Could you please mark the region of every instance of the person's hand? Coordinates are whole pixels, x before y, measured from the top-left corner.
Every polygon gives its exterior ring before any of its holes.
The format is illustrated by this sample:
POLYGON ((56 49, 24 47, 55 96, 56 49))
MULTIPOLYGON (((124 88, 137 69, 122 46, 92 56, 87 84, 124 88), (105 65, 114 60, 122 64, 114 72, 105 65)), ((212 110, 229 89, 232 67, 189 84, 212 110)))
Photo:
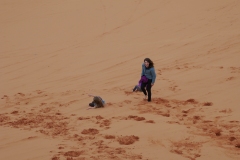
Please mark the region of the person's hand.
POLYGON ((150 85, 153 86, 155 84, 153 83, 150 85))

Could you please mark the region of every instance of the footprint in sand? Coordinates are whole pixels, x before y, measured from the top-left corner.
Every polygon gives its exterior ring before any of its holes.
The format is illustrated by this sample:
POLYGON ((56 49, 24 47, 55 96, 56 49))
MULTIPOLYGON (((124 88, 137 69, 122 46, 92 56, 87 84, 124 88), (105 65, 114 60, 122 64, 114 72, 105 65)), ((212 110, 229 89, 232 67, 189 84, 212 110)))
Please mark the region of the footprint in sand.
POLYGON ((144 117, 140 117, 131 115, 129 115, 127 119, 133 119, 137 121, 142 121, 146 119, 144 117))
POLYGON ((115 104, 113 103, 109 103, 111 102, 105 104, 108 106, 113 106, 115 104))
POLYGON ((15 115, 19 113, 18 111, 13 111, 10 113, 15 115))
POLYGON ((182 89, 178 89, 178 86, 173 84, 173 85, 169 87, 169 91, 170 90, 174 92, 180 91, 182 89))
POLYGON ((124 145, 129 145, 135 143, 137 141, 139 141, 139 137, 137 136, 132 135, 130 136, 121 136, 117 138, 117 142, 118 140, 119 144, 124 145))
POLYGON ((240 148, 240 143, 239 143, 235 145, 236 148, 240 148))
POLYGON ((86 120, 90 119, 90 117, 79 117, 78 120, 86 120))
POLYGON ((18 93, 15 95, 19 95, 23 97, 26 95, 22 93, 18 93))
POLYGON ((10 98, 6 95, 2 95, 4 96, 0 99, 5 99, 10 98))
POLYGON ((203 106, 212 106, 214 104, 211 102, 205 102, 204 101, 203 106))
POLYGON ((113 135, 105 135, 104 138, 107 139, 114 139, 117 138, 113 135))
POLYGON ((85 129, 81 132, 82 134, 95 135, 99 133, 99 131, 98 130, 93 128, 88 128, 90 129, 85 129))
POLYGON ((213 129, 209 130, 217 136, 221 136, 221 134, 222 130, 218 128, 211 128, 213 129))
POLYGON ((229 68, 231 71, 231 73, 240 73, 240 67, 231 67, 229 68))
POLYGON ((109 129, 109 127, 111 123, 111 121, 106 119, 101 122, 100 123, 100 127, 106 127, 106 129, 109 129))
POLYGON ((199 102, 194 99, 189 99, 185 101, 188 103, 191 103, 196 104, 199 102))
POLYGON ((176 142, 170 141, 172 142, 171 149, 172 147, 171 152, 181 155, 184 157, 188 158, 192 160, 194 160, 202 155, 199 154, 201 153, 201 149, 203 142, 193 142, 191 139, 190 141, 187 137, 187 139, 185 139, 181 141, 176 142))
POLYGON ((69 152, 65 152, 64 155, 64 156, 71 157, 78 157, 84 153, 84 151, 67 151, 69 152))
POLYGON ((124 100, 124 103, 129 104, 131 104, 132 101, 128 100, 124 100))
POLYGON ((126 91, 125 90, 125 94, 128 95, 132 94, 134 92, 126 91))
POLYGON ((226 79, 226 81, 230 81, 235 79, 235 77, 230 77, 226 79))
POLYGON ((148 120, 148 121, 145 122, 147 123, 156 123, 152 120, 148 120))
POLYGON ((65 148, 63 147, 58 147, 58 149, 62 150, 63 149, 65 148))
POLYGON ((51 160, 60 160, 60 157, 57 156, 53 156, 51 160))
POLYGON ((10 121, 11 120, 9 116, 5 116, 4 114, 0 114, 0 125, 2 125, 6 122, 10 121))
POLYGON ((232 111, 229 107, 229 109, 225 109, 218 112, 222 113, 232 113, 232 111))
POLYGON ((44 93, 42 92, 44 91, 39 90, 34 91, 38 94, 44 93))

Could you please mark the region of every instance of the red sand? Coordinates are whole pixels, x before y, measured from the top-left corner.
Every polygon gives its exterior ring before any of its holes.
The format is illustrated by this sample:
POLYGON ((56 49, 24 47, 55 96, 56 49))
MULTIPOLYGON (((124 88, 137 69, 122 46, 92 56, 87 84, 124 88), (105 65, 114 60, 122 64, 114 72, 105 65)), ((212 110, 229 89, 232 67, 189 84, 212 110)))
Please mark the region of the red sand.
POLYGON ((171 0, 130 0, 126 1, 118 0, 81 1, 47 0, 36 1, 2 0, 0 4, 0 83, 0 159, 13 160, 66 160, 110 159, 149 160, 207 160, 211 159, 226 160, 240 160, 240 98, 240 0, 222 0, 214 1, 200 0, 196 1, 184 0, 175 1, 171 0), (140 76, 142 62, 147 56, 154 61, 157 77, 153 90, 153 98, 151 103, 144 101, 142 93, 132 93, 131 89, 137 84, 140 76), (105 108, 86 110, 92 99, 88 97, 88 93, 100 95, 107 103, 105 108))

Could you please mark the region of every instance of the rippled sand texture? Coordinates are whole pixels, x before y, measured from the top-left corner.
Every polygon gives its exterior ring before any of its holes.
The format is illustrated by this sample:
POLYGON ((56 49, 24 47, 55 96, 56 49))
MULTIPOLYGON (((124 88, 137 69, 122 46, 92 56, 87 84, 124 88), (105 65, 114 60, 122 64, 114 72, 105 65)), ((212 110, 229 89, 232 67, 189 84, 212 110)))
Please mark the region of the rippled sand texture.
POLYGON ((0 159, 13 160, 113 160, 159 160, 207 160, 211 159, 224 160, 240 160, 240 155, 240 47, 240 0, 220 0, 216 1, 202 0, 101 0, 41 0, 36 1, 24 0, 1 0, 0 5, 0 142, 0 159), (157 77, 153 90, 153 98, 151 103, 144 101, 142 93, 130 92, 140 79, 141 65, 145 57, 149 57, 154 61, 157 77), (108 103, 104 109, 86 110, 92 98, 88 97, 88 93, 99 95, 108 103))

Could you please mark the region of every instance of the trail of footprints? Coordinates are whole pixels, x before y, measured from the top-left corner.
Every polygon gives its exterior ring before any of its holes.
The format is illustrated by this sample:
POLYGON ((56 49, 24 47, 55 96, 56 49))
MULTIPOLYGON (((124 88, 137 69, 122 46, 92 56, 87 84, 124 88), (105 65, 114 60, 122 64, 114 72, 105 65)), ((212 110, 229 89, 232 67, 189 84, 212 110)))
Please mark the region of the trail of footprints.
MULTIPOLYGON (((206 109, 214 105, 212 102, 199 102, 194 99, 182 100, 169 99, 157 98, 153 98, 151 104, 145 101, 142 101, 135 105, 135 109, 139 111, 139 113, 151 113, 151 114, 163 116, 169 119, 168 124, 176 124, 183 125, 187 126, 192 134, 197 135, 209 137, 214 140, 216 146, 224 148, 234 154, 240 155, 239 149, 240 143, 240 121, 229 121, 221 120, 221 117, 223 117, 227 114, 229 114, 233 111, 230 109, 219 110, 216 114, 221 116, 216 116, 215 120, 210 120, 206 118, 204 113, 206 109)), ((204 142, 194 142, 194 140, 184 140, 177 142, 172 142, 172 149, 169 150, 172 152, 181 155, 192 160, 196 159, 201 156, 201 147, 204 142)))
MULTIPOLYGON (((47 94, 42 91, 38 91, 36 93, 30 94, 17 93, 12 97, 5 95, 1 99, 6 102, 4 108, 6 108, 5 112, 0 114, 0 126, 19 128, 27 130, 33 130, 47 136, 62 138, 69 141, 76 142, 76 146, 74 148, 64 144, 57 146, 57 151, 50 151, 53 156, 52 159, 55 160, 64 158, 67 159, 107 159, 143 159, 142 155, 132 153, 131 148, 126 146, 133 144, 140 140, 139 136, 131 135, 120 136, 112 135, 105 135, 101 134, 102 130, 110 129, 111 121, 118 120, 132 120, 147 123, 154 123, 154 121, 144 119, 146 118, 131 115, 124 117, 114 117, 107 119, 101 116, 83 117, 76 117, 74 113, 67 117, 61 113, 61 107, 68 107, 72 103, 78 102, 75 99, 67 103, 56 102, 44 103, 44 98, 52 94, 47 94), (82 130, 82 131, 73 128, 77 128, 75 123, 76 121, 85 123, 87 122, 90 126, 94 126, 82 130), (32 106, 30 111, 26 109, 26 105, 31 105, 31 101, 35 105, 37 100, 39 102, 38 106, 32 106), (115 148, 107 145, 115 142, 119 143, 119 147, 115 148), (89 150, 80 150, 86 147, 89 150), (23 102, 28 101, 28 104, 23 104, 23 102), (19 103, 21 107, 18 106, 19 103), (121 147, 123 145, 126 147, 121 147)), ((62 95, 67 96, 72 93, 67 92, 62 95)), ((132 101, 126 101, 122 103, 130 104, 132 101)))
MULTIPOLYGON (((4 126, 36 131, 47 136, 58 137, 71 141, 76 142, 76 147, 73 148, 64 144, 60 144, 57 147, 57 151, 51 151, 53 160, 64 158, 67 159, 80 159, 84 160, 89 158, 94 159, 144 159, 141 154, 135 154, 131 152, 131 147, 126 147, 141 140, 138 136, 134 135, 116 136, 118 135, 107 135, 101 134, 101 131, 110 129, 113 121, 126 120, 136 121, 140 123, 156 124, 153 120, 148 120, 141 116, 132 115, 107 118, 100 116, 86 116, 76 117, 74 113, 70 116, 65 116, 59 111, 59 107, 66 107, 78 101, 77 100, 73 100, 66 103, 59 102, 43 103, 45 98, 49 98, 51 95, 39 90, 31 94, 16 93, 13 97, 5 95, 1 98, 5 102, 4 113, 0 113, 0 126, 4 126), (73 128, 76 128, 75 123, 75 122, 93 124, 94 127, 89 127, 80 131, 73 128), (32 107, 31 111, 26 112, 24 108, 19 106, 31 105, 35 100, 40 102, 38 106, 32 107), (119 143, 119 147, 110 147, 111 143, 119 143)), ((216 117, 219 121, 209 120, 204 116, 204 108, 213 106, 214 104, 210 102, 205 102, 201 103, 192 98, 185 101, 172 99, 154 98, 151 104, 145 101, 140 101, 137 105, 133 105, 131 100, 126 100, 118 106, 121 107, 127 105, 135 106, 131 109, 137 110, 141 113, 149 113, 162 116, 169 118, 168 124, 175 124, 184 125, 191 129, 191 133, 197 135, 210 137, 216 141, 216 145, 231 151, 232 153, 239 154, 240 144, 240 125, 239 121, 229 121, 229 122, 221 120, 221 117, 216 117)), ((201 156, 201 149, 203 142, 196 142, 192 139, 183 139, 185 140, 175 142, 171 141, 172 144, 169 151, 183 156, 192 160, 196 159, 201 156)), ((231 109, 219 110, 220 115, 230 114, 232 111, 231 109)), ((60 96, 68 96, 72 94, 77 94, 77 92, 72 92, 68 91, 60 96)), ((117 106, 113 103, 108 103, 108 106, 117 106)), ((125 94, 131 96, 132 92, 125 92, 125 94)))

